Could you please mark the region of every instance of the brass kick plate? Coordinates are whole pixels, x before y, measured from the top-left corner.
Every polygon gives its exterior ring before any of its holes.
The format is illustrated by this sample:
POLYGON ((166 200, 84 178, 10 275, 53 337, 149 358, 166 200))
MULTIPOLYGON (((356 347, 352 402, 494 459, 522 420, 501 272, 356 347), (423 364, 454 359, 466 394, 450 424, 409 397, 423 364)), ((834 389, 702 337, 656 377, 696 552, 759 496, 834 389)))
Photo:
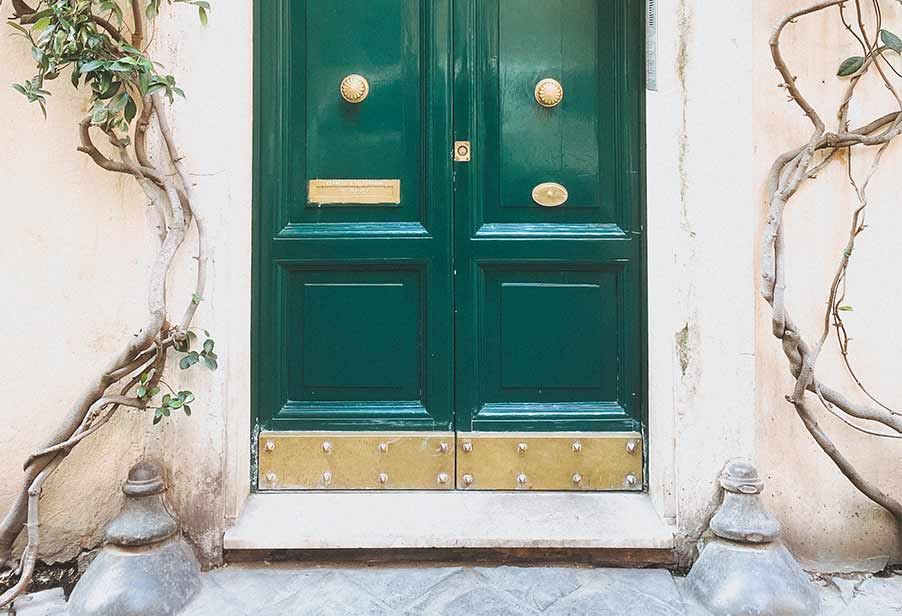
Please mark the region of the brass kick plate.
POLYGON ((399 179, 372 180, 368 179, 314 179, 309 181, 308 194, 308 206, 314 206, 326 204, 357 204, 380 205, 399 205, 401 200, 399 179))
POLYGON ((258 486, 260 490, 454 490, 496 490, 571 491, 642 490, 644 482, 642 437, 636 433, 458 433, 306 432, 264 432, 259 437, 258 486))
POLYGON ((643 490, 643 455, 641 434, 635 433, 458 433, 457 438, 457 485, 460 490, 535 490, 566 491, 643 490))
POLYGON ((329 489, 352 490, 383 489, 406 490, 454 490, 454 433, 296 432, 268 432, 259 436, 259 469, 258 486, 260 490, 325 490, 329 489))

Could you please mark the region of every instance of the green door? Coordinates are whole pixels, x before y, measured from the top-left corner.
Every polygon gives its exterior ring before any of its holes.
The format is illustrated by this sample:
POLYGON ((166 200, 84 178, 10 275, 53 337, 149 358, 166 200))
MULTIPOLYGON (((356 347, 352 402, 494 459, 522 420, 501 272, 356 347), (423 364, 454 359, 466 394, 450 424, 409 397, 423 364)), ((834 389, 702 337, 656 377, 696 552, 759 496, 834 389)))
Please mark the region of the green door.
POLYGON ((636 0, 268 0, 257 4, 257 216, 254 375, 259 489, 397 488, 462 489, 641 489, 643 471, 641 157, 641 3, 636 0))

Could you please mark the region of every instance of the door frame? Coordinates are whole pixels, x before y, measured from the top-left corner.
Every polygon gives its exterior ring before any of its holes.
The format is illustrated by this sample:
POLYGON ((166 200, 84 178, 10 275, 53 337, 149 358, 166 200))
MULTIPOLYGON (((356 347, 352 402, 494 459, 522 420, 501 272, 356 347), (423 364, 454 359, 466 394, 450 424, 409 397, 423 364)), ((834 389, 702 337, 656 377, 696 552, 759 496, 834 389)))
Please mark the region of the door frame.
MULTIPOLYGON (((623 58, 618 75, 627 82, 627 87, 618 90, 625 95, 619 104, 631 113, 634 121, 629 123, 631 137, 623 150, 630 164, 627 173, 628 188, 622 194, 632 194, 637 201, 640 235, 639 289, 641 312, 639 323, 639 391, 643 393, 638 407, 644 441, 644 475, 650 478, 649 455, 652 434, 649 429, 648 320, 648 255, 646 190, 647 186, 646 151, 645 40, 645 3, 638 0, 611 0, 624 5, 618 13, 624 16, 624 46, 630 50, 623 58)), ((261 406, 261 389, 259 385, 264 353, 261 333, 266 312, 261 307, 262 292, 261 283, 264 264, 260 248, 264 240, 261 205, 266 182, 261 173, 263 110, 260 102, 270 74, 262 70, 263 5, 278 4, 283 10, 288 0, 254 0, 253 48, 253 128, 251 298, 250 421, 249 459, 250 491, 257 492, 257 444, 260 431, 259 413, 261 406)), ((648 491, 652 483, 647 480, 644 490, 648 491)))

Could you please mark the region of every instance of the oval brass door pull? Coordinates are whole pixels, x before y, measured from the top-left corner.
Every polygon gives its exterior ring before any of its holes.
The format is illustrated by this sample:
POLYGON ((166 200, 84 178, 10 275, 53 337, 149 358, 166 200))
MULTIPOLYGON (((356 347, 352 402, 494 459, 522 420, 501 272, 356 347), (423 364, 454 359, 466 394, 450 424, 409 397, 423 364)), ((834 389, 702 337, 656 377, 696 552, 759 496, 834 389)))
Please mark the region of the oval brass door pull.
POLYGON ((567 202, 569 194, 565 187, 557 183, 543 183, 536 186, 532 192, 532 199, 539 205, 550 208, 560 206, 567 202))
POLYGON ((368 96, 370 89, 367 79, 358 74, 352 74, 345 77, 341 83, 340 90, 342 98, 346 101, 353 104, 358 104, 364 101, 368 96))
POLYGON ((540 105, 547 108, 552 108, 560 104, 564 95, 563 86, 555 79, 548 78, 542 80, 536 85, 535 92, 535 98, 540 105))

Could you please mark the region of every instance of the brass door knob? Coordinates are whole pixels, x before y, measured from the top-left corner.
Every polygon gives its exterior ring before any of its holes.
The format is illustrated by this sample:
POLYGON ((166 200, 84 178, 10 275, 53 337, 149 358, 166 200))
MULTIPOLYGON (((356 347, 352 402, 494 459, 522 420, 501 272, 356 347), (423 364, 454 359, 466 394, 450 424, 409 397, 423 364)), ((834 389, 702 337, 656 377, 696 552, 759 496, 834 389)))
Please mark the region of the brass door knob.
POLYGON ((352 74, 345 77, 341 83, 340 92, 343 99, 348 102, 354 104, 358 104, 364 101, 368 96, 370 89, 367 79, 358 74, 352 74))
POLYGON ((563 86, 555 79, 548 78, 542 80, 536 85, 535 92, 535 98, 540 105, 547 108, 553 108, 560 104, 564 95, 563 86))

